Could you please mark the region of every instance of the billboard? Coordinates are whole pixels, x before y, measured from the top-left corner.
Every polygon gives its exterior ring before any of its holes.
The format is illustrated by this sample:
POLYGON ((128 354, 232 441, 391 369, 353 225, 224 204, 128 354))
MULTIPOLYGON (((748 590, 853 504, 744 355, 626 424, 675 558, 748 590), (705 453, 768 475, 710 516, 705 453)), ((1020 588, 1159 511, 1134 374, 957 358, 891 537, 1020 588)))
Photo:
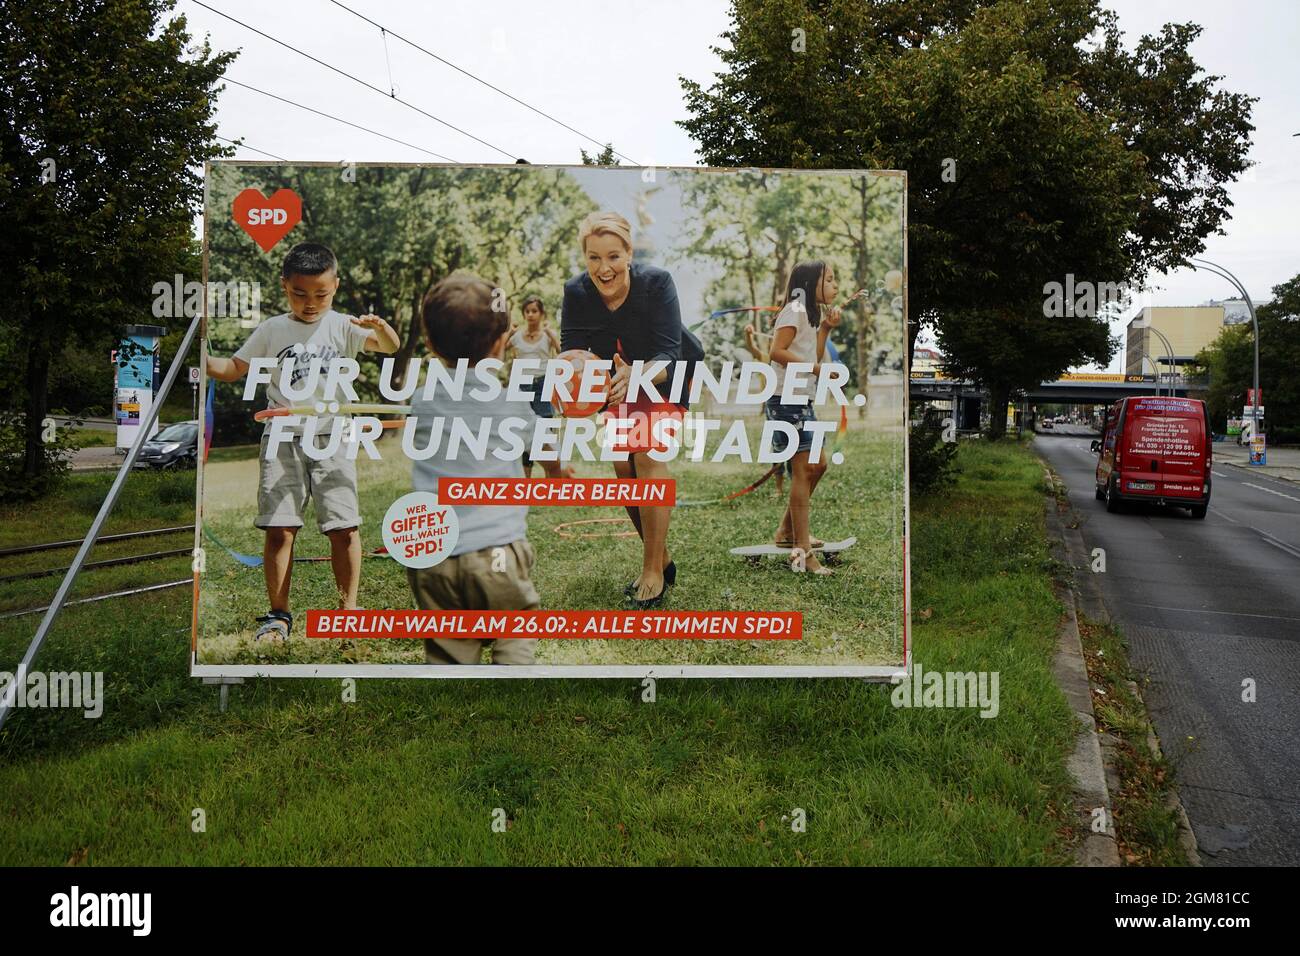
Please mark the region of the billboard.
POLYGON ((213 162, 205 180, 205 283, 252 284, 265 304, 257 318, 207 314, 204 331, 204 387, 212 381, 211 454, 200 470, 191 669, 195 676, 843 676, 896 680, 908 666, 906 271, 906 177, 902 172, 529 166, 272 164, 213 162))

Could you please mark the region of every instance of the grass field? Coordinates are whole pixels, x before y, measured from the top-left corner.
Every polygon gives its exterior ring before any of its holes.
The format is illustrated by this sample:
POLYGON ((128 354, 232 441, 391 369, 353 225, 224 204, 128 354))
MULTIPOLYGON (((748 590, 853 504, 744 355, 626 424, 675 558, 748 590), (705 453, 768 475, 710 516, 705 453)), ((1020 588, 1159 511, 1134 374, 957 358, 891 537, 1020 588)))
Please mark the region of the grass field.
MULTIPOLYGON (((56 495, 33 502, 0 507, 0 549, 16 548, 44 542, 80 539, 87 531, 113 481, 114 473, 96 472, 69 476, 56 495)), ((192 524, 194 519, 194 472, 177 474, 139 471, 131 476, 102 534, 107 535, 192 524)), ((69 596, 73 599, 166 581, 180 580, 189 576, 192 558, 184 555, 149 562, 83 571, 69 596)), ((88 559, 92 562, 133 555, 194 548, 193 531, 140 539, 101 543, 88 559)), ((0 582, 0 613, 48 604, 63 575, 0 582)), ((0 558, 0 577, 69 566, 76 553, 76 547, 0 558)), ((33 629, 38 618, 31 618, 33 629)))
MULTIPOLYGON (((229 712, 218 714, 215 690, 187 678, 189 601, 185 590, 65 610, 39 663, 45 670, 104 670, 107 702, 98 721, 69 710, 19 710, 0 733, 0 864, 504 864, 966 864, 1027 865, 1068 863, 1073 838, 1066 761, 1075 726, 1049 671, 1059 611, 1050 591, 1040 464, 1021 446, 963 445, 957 488, 913 503, 912 561, 916 659, 925 669, 996 670, 1001 674, 1000 713, 984 720, 973 710, 892 708, 887 689, 855 681, 661 681, 652 705, 632 681, 462 682, 360 681, 354 703, 343 703, 338 681, 259 680, 232 690, 229 712), (786 820, 797 807, 806 813, 807 832, 794 833, 786 820), (496 807, 511 819, 507 833, 492 832, 496 807), (206 832, 192 830, 193 810, 205 810, 206 832)), ((32 619, 0 621, 0 666, 13 666, 35 627, 32 619)))
POLYGON ((71 443, 75 448, 100 447, 113 447, 116 442, 116 432, 112 430, 85 428, 74 428, 71 432, 71 443))
MULTIPOLYGON (((828 541, 857 535, 858 544, 843 554, 834 578, 793 574, 777 559, 752 566, 726 553, 732 545, 770 543, 786 503, 771 480, 754 493, 724 504, 675 508, 669 543, 680 575, 665 607, 678 610, 802 611, 805 631, 802 641, 688 641, 548 640, 539 645, 539 664, 710 664, 885 665, 902 663, 902 433, 850 416, 850 428, 837 448, 845 454, 844 465, 832 465, 813 498, 813 531, 828 541)), ((419 640, 369 640, 343 651, 335 641, 295 641, 272 650, 251 640, 266 603, 262 572, 239 564, 216 541, 242 553, 261 555, 262 533, 250 523, 256 512, 257 460, 209 461, 204 474, 204 527, 211 532, 200 610, 199 660, 204 663, 340 662, 345 659, 369 663, 423 663, 423 646, 419 640)), ((640 540, 614 534, 632 530, 622 508, 533 507, 529 516, 529 538, 538 554, 534 580, 546 609, 624 609, 622 587, 640 572, 640 540), (598 538, 565 537, 567 523, 613 517, 612 525, 581 525, 579 532, 609 534, 598 538)), ((379 548, 382 517, 392 501, 411 490, 410 466, 394 436, 381 444, 382 459, 357 461, 364 551, 379 548)), ((767 466, 730 462, 673 465, 679 501, 709 501, 744 487, 764 473, 767 466)), ((358 604, 370 608, 413 607, 405 569, 389 558, 365 560, 358 604)), ((296 564, 291 597, 294 610, 337 607, 337 595, 329 562, 296 564)), ((299 556, 328 556, 329 548, 310 514, 296 544, 299 556)), ((580 476, 612 476, 609 464, 577 464, 580 476)), ((755 445, 762 418, 747 421, 755 445)), ((820 415, 833 421, 834 410, 828 407, 820 415)))

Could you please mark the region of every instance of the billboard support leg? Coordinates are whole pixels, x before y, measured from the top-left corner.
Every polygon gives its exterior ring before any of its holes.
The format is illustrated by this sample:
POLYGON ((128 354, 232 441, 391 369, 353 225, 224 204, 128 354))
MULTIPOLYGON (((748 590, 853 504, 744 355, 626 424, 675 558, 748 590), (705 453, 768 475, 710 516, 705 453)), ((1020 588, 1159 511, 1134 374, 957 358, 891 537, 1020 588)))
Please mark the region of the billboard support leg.
POLYGON ((244 679, 240 677, 220 677, 216 678, 203 678, 204 685, 217 685, 219 688, 219 712, 223 714, 227 712, 229 696, 229 689, 231 685, 243 685, 244 679))
MULTIPOLYGON (((189 350, 202 320, 202 313, 193 318, 159 391, 157 400, 153 402, 133 445, 127 454, 92 524, 62 581, 21 661, 19 673, 30 673, 32 663, 46 639, 106 521, 116 504, 127 477, 131 472, 143 445, 149 436, 182 366, 186 363, 189 350)), ((0 703, 0 728, 4 725, 15 706, 17 682, 10 682, 0 703)))

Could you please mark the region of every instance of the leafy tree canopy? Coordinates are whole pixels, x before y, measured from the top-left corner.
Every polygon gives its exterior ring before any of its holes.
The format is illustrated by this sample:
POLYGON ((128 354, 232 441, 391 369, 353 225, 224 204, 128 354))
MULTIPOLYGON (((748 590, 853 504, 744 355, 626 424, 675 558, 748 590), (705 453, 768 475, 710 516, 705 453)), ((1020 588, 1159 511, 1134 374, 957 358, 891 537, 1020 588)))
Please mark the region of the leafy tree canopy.
MULTIPOLYGON (((1291 279, 1273 288, 1274 299, 1257 309, 1260 340, 1260 382, 1264 393, 1265 427, 1277 440, 1300 441, 1300 383, 1295 372, 1300 366, 1300 274, 1291 279)), ((1206 374, 1210 380, 1206 397, 1216 428, 1224 428, 1228 417, 1238 417, 1246 403, 1247 391, 1254 383, 1254 333, 1248 322, 1225 327, 1216 340, 1200 352, 1196 358, 1197 370, 1206 374)))
POLYGON ((0 20, 0 204, 6 225, 0 232, 0 297, 4 302, 4 338, 8 339, 6 386, 11 414, 22 409, 25 439, 21 462, 7 461, 33 489, 50 466, 41 438, 51 360, 71 342, 107 349, 125 324, 151 323, 152 286, 178 272, 194 275, 193 219, 202 200, 202 162, 228 152, 214 142, 214 90, 235 53, 214 53, 206 43, 193 45, 183 16, 171 16, 172 0, 26 0, 4 5, 0 20))
POLYGON ((1203 239, 1220 228, 1230 208, 1225 186, 1248 166, 1251 98, 1219 89, 1220 77, 1206 75, 1188 52, 1201 28, 1175 23, 1126 47, 1115 17, 1095 0, 891 0, 732 0, 732 23, 717 51, 725 67, 709 87, 682 79, 689 116, 681 125, 697 140, 701 157, 711 165, 900 169, 908 171, 908 305, 912 345, 923 327, 934 326, 953 352, 949 356, 1003 396, 1034 379, 1030 367, 1003 362, 1011 341, 976 344, 979 336, 950 328, 984 312, 983 332, 1035 334, 1029 350, 1053 375, 1080 361, 1107 361, 1115 350, 1100 318, 1084 323, 1039 323, 1045 284, 1072 275, 1085 281, 1140 283, 1151 270, 1165 270, 1203 250, 1203 239))

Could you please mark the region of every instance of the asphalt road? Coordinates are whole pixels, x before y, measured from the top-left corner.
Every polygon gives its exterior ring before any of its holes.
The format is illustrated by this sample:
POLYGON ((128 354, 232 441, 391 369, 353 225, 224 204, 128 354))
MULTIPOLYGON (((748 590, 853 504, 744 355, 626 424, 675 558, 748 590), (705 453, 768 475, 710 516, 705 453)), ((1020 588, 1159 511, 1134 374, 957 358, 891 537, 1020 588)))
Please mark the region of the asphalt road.
POLYGON ((1213 465, 1211 507, 1204 521, 1193 520, 1185 509, 1138 505, 1112 516, 1094 496, 1096 455, 1088 450, 1093 433, 1077 425, 1038 434, 1034 445, 1065 481, 1088 549, 1104 548, 1107 566, 1099 578, 1107 608, 1128 639, 1132 664, 1151 681, 1144 694, 1163 749, 1175 766, 1180 794, 1207 865, 1300 865, 1300 484, 1264 477, 1233 466, 1213 465), (1243 681, 1255 682, 1256 701, 1245 703, 1243 681))

